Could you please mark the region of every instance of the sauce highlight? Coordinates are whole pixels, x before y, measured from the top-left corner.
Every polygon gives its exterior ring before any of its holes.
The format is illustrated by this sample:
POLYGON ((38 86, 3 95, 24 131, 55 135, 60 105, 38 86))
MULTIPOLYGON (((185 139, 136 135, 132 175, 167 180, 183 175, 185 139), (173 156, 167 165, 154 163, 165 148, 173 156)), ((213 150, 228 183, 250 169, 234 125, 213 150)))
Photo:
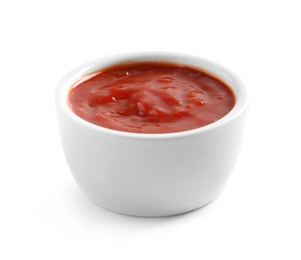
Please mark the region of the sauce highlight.
POLYGON ((235 104, 235 97, 232 89, 220 80, 197 68, 166 62, 148 62, 131 62, 119 64, 98 71, 86 76, 71 88, 68 97, 68 103, 71 109, 76 115, 93 124, 107 128, 121 131, 139 133, 169 133, 190 130, 204 126, 214 122, 221 118, 231 111, 235 104))

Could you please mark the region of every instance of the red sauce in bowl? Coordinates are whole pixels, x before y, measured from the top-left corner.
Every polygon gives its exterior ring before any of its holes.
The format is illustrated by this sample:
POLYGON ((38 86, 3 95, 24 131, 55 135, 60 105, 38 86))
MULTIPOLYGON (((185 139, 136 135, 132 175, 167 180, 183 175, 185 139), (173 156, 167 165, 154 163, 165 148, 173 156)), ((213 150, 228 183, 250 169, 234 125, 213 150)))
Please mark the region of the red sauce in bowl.
POLYGON ((126 132, 145 133, 169 133, 189 130, 201 127, 214 122, 226 115, 235 106, 235 96, 231 88, 220 80, 197 68, 165 62, 129 62, 108 67, 84 77, 70 89, 68 100, 69 106, 76 115, 89 122, 107 128, 126 132))

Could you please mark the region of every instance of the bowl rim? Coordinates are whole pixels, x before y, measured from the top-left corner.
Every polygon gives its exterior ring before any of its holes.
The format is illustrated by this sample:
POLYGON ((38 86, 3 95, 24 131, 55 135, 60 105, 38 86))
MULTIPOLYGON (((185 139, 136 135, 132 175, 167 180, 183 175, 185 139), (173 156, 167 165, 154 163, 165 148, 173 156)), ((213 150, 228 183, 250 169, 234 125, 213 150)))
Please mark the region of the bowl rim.
POLYGON ((116 136, 129 138, 157 140, 159 139, 180 138, 195 135, 215 129, 224 125, 236 118, 245 111, 248 106, 249 100, 247 90, 242 81, 231 71, 222 65, 207 59, 194 55, 175 52, 128 52, 105 56, 86 62, 67 73, 60 81, 56 89, 55 98, 55 103, 57 110, 69 118, 75 123, 94 131, 116 136), (226 83, 233 90, 236 99, 236 103, 230 112, 213 123, 197 128, 180 132, 162 133, 142 133, 128 132, 111 129, 96 125, 85 120, 75 114, 68 105, 67 99, 70 89, 83 77, 91 73, 106 67, 128 61, 165 61, 183 65, 197 67, 226 83))

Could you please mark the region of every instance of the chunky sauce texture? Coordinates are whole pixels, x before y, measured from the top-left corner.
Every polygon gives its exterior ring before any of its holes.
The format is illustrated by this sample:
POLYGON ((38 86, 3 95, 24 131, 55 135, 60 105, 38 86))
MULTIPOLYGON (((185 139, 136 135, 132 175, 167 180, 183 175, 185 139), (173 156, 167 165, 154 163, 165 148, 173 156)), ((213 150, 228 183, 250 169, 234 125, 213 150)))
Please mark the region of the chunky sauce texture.
POLYGON ((72 87, 69 93, 68 100, 69 106, 76 115, 89 122, 103 127, 126 132, 145 133, 169 133, 189 130, 201 127, 212 123, 226 115, 235 106, 235 97, 233 91, 223 82, 199 69, 183 65, 164 62, 129 62, 112 66, 93 73, 85 77, 72 87))

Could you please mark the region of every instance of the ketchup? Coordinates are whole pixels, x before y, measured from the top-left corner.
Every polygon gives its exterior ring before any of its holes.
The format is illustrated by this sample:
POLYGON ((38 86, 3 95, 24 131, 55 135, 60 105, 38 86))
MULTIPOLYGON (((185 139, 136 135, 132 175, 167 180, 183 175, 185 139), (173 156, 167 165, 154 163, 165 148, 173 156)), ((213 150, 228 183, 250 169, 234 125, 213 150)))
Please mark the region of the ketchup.
POLYGON ((68 97, 68 102, 71 109, 76 115, 89 122, 102 127, 121 131, 139 133, 169 133, 189 130, 201 127, 214 122, 226 115, 235 106, 235 96, 230 87, 218 79, 197 68, 165 62, 127 62, 106 68, 88 75, 83 78, 71 88, 68 97))

